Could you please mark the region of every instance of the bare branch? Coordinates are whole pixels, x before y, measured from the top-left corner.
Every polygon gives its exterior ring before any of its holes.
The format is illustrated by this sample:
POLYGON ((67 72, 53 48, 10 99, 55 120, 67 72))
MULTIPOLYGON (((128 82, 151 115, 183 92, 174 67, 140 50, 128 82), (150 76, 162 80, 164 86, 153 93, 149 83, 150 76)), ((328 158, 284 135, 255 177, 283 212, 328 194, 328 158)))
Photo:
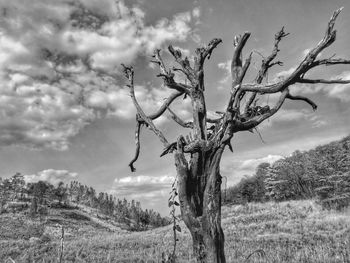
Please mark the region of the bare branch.
POLYGON ((249 67, 251 62, 252 56, 253 53, 251 52, 245 61, 244 65, 243 65, 241 74, 240 79, 240 81, 244 81, 243 80, 249 67))
POLYGON ((154 113, 150 115, 148 115, 148 119, 149 118, 152 120, 156 119, 162 115, 175 99, 179 97, 184 93, 179 91, 175 91, 177 92, 172 93, 166 100, 160 108, 154 113))
POLYGON ((183 60, 181 51, 177 49, 174 49, 172 45, 169 45, 168 49, 175 59, 175 60, 181 67, 181 69, 173 69, 176 70, 174 71, 179 70, 185 74, 187 78, 191 83, 193 85, 197 84, 196 83, 196 79, 195 72, 191 66, 189 61, 187 57, 186 56, 183 60))
POLYGON ((283 63, 279 61, 275 62, 272 62, 276 57, 279 51, 279 44, 281 40, 285 37, 289 35, 289 33, 285 33, 284 28, 283 26, 282 29, 275 34, 275 39, 273 49, 271 53, 268 57, 263 59, 261 67, 258 74, 256 78, 256 83, 261 83, 265 76, 269 68, 270 68, 275 65, 283 65, 283 63))
POLYGON ((241 36, 235 36, 234 41, 234 47, 235 47, 231 64, 231 69, 232 81, 233 81, 232 85, 233 87, 240 83, 243 79, 243 75, 245 74, 245 71, 242 75, 243 70, 242 69, 242 50, 250 36, 250 32, 246 32, 241 36))
POLYGON ((218 38, 213 38, 206 47, 197 48, 196 51, 197 57, 195 58, 196 64, 196 71, 201 70, 203 67, 204 62, 206 58, 210 59, 210 57, 213 51, 222 41, 222 40, 218 38))
POLYGON ((207 116, 207 119, 206 119, 208 123, 216 123, 220 122, 220 119, 221 121, 223 117, 218 118, 214 119, 208 118, 207 116))
POLYGON ((132 172, 134 172, 136 171, 136 167, 135 169, 134 164, 137 160, 139 156, 140 152, 140 141, 139 136, 141 131, 142 125, 143 124, 139 121, 137 121, 135 133, 135 145, 136 145, 134 158, 130 161, 129 166, 132 172))
POLYGON ((158 137, 166 148, 169 144, 162 132, 156 127, 150 118, 146 115, 141 107, 138 102, 135 96, 134 85, 134 72, 133 67, 128 67, 122 64, 124 73, 126 78, 129 80, 129 85, 126 85, 129 87, 130 91, 130 95, 133 101, 134 105, 135 106, 139 116, 155 134, 158 137))
POLYGON ((275 106, 271 109, 266 111, 265 113, 257 115, 251 118, 246 121, 238 123, 234 126, 233 131, 234 133, 239 131, 250 130, 254 128, 264 121, 265 120, 269 118, 273 115, 280 109, 289 93, 289 89, 285 89, 281 94, 279 99, 275 106))
MULTIPOLYGON (((317 46, 309 52, 303 60, 294 71, 293 73, 289 75, 286 79, 281 81, 277 83, 267 85, 255 84, 250 84, 242 85, 242 90, 247 91, 257 92, 262 94, 267 93, 274 93, 279 92, 284 90, 301 79, 304 74, 310 69, 315 66, 314 62, 317 57, 321 52, 335 41, 336 35, 336 30, 334 30, 334 24, 336 19, 342 9, 342 7, 334 12, 329 22, 328 23, 326 33, 323 39, 319 42, 317 46)), ((341 64, 338 60, 337 64, 341 64)))
MULTIPOLYGON (((280 65, 281 67, 284 63, 280 61, 272 62, 276 57, 279 51, 279 44, 281 40, 285 37, 289 35, 289 33, 284 32, 284 27, 282 27, 282 29, 275 34, 275 39, 273 49, 271 53, 267 58, 263 57, 261 67, 255 80, 256 83, 261 84, 267 73, 269 69, 275 65, 280 65)), ((249 97, 245 105, 243 112, 246 113, 251 105, 255 99, 257 94, 256 92, 252 92, 249 97)), ((260 53, 259 54, 262 56, 260 53)))
POLYGON ((338 58, 339 59, 328 58, 330 59, 325 59, 314 61, 311 65, 311 67, 313 67, 321 65, 329 66, 331 65, 346 64, 350 64, 350 60, 338 58))
POLYGON ((199 139, 189 140, 188 138, 187 142, 182 135, 182 139, 181 148, 179 148, 178 143, 174 142, 168 145, 163 151, 160 156, 161 157, 176 150, 177 150, 177 152, 181 151, 183 153, 190 153, 192 154, 198 152, 203 152, 210 151, 213 147, 215 142, 211 141, 203 140, 199 139))
POLYGON ((183 121, 180 117, 178 117, 169 107, 167 108, 168 110, 171 114, 172 119, 181 126, 185 128, 193 128, 193 122, 187 122, 183 121))
POLYGON ((349 84, 350 82, 350 80, 334 79, 334 80, 316 79, 306 79, 302 78, 296 81, 299 83, 303 83, 316 84, 320 83, 327 84, 349 84))
POLYGON ((287 99, 294 100, 301 100, 307 102, 309 104, 310 104, 314 111, 317 109, 317 106, 313 101, 306 97, 295 95, 295 96, 290 94, 289 92, 286 97, 287 99))
POLYGON ((191 87, 185 84, 176 82, 174 79, 175 74, 169 69, 168 70, 162 58, 160 53, 161 51, 160 49, 156 49, 154 54, 153 56, 155 60, 150 61, 157 64, 158 64, 160 69, 160 74, 157 75, 157 77, 161 77, 163 79, 164 83, 168 88, 177 90, 177 91, 185 93, 189 93, 189 91, 191 87))

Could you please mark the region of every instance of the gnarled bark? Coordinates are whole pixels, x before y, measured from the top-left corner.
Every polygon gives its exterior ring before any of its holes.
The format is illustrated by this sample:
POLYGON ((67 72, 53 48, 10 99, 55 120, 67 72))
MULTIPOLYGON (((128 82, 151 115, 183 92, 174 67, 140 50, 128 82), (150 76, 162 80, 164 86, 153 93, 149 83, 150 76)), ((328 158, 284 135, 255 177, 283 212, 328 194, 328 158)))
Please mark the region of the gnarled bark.
POLYGON ((198 262, 207 262, 220 263, 225 262, 224 243, 224 236, 221 224, 221 178, 219 166, 224 147, 220 147, 212 150, 204 154, 204 159, 200 162, 205 164, 203 169, 198 169, 198 161, 202 158, 199 158, 200 153, 190 159, 191 166, 189 165, 182 148, 178 144, 178 148, 174 156, 178 179, 178 189, 181 212, 182 217, 192 236, 194 254, 198 262))

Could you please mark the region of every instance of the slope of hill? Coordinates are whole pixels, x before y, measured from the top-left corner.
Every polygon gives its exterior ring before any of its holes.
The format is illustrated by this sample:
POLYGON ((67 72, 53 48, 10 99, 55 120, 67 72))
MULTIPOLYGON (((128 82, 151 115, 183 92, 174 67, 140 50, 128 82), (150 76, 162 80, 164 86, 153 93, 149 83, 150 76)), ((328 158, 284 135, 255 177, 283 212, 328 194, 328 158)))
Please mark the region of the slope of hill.
MULTIPOLYGON (((226 237, 226 253, 228 262, 296 262, 350 262, 350 211, 337 212, 324 210, 312 201, 288 201, 288 202, 239 205, 223 208, 223 227, 226 237)), ((171 225, 143 232, 111 231, 104 226, 88 219, 89 215, 80 212, 73 215, 68 213, 77 212, 69 210, 63 212, 69 215, 56 218, 67 229, 64 240, 63 262, 159 262, 172 251, 173 238, 171 225)), ((43 224, 7 214, 0 216, 0 263, 10 258, 16 262, 57 262, 60 249, 60 234, 53 231, 51 219, 43 224)), ((194 262, 191 247, 191 238, 185 226, 181 225, 182 231, 179 236, 177 247, 178 262, 194 262)))
POLYGON ((98 214, 106 219, 108 219, 112 222, 118 222, 122 224, 127 224, 130 230, 140 231, 169 224, 170 222, 168 218, 163 217, 157 212, 151 209, 142 209, 140 202, 133 200, 129 201, 125 199, 121 200, 110 194, 101 192, 97 194, 96 190, 92 187, 84 185, 76 181, 72 181, 68 186, 61 182, 56 185, 53 185, 46 181, 42 181, 26 183, 23 175, 17 173, 11 177, 3 180, 0 176, 0 214, 2 213, 26 211, 29 217, 42 217, 47 215, 48 211, 52 211, 52 208, 73 207, 78 207, 90 213, 98 214))
POLYGON ((350 204, 350 135, 340 140, 317 147, 308 151, 302 152, 297 150, 287 157, 278 160, 272 164, 266 163, 262 163, 257 167, 254 175, 245 177, 236 185, 227 189, 223 196, 226 203, 238 203, 268 201, 270 200, 281 201, 317 198, 325 208, 329 208, 342 209, 350 204))

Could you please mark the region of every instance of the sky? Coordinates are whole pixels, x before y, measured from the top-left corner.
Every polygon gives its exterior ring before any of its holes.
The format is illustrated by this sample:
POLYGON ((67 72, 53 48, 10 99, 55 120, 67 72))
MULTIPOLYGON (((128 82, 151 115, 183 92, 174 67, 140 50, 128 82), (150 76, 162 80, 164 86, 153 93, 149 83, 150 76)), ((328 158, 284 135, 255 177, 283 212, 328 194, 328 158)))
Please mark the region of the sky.
MULTIPOLYGON (((136 96, 147 114, 158 108, 171 92, 155 77, 160 71, 149 62, 154 48, 161 48, 167 65, 174 65, 165 49, 170 43, 190 58, 196 48, 217 37, 223 40, 206 63, 205 72, 207 107, 212 116, 216 110, 222 110, 227 102, 231 80, 228 69, 232 53, 234 36, 248 31, 252 34, 244 50, 244 56, 254 51, 252 64, 246 78, 247 83, 252 81, 261 62, 261 54, 267 56, 271 51, 275 34, 283 25, 290 34, 281 43, 278 59, 284 62, 283 67, 276 67, 269 72, 267 81, 272 82, 287 75, 322 38, 328 21, 333 11, 340 7, 345 7, 336 22, 337 41, 322 53, 321 57, 335 56, 350 59, 350 2, 346 0, 213 0, 134 0, 126 1, 104 0, 0 0, 0 176, 7 178, 18 172, 23 173, 28 182, 43 180, 53 182, 76 180, 102 191, 114 194, 118 197, 139 200, 144 208, 151 208, 168 215, 167 201, 175 173, 174 162, 171 155, 159 158, 163 146, 150 131, 144 130, 141 139, 141 155, 136 164, 137 172, 131 173, 128 165, 134 154, 135 111, 121 72, 121 62, 135 67, 136 96)), ((232 141, 234 152, 225 152, 221 164, 221 174, 227 179, 226 186, 236 184, 244 175, 252 175, 257 165, 262 162, 272 162, 289 155, 296 150, 307 150, 321 144, 340 139, 350 133, 350 85, 302 85, 291 86, 291 94, 306 95, 319 105, 315 112, 304 102, 286 102, 278 113, 259 127, 260 135, 247 132, 236 134, 232 141)), ((321 68, 310 73, 310 77, 350 79, 350 65, 321 68)), ((167 114, 155 122, 171 142, 181 133, 189 133, 175 126, 167 114)), ((189 100, 180 99, 171 107, 184 119, 191 119, 189 100)), ((277 98, 272 95, 263 97, 259 103, 273 103, 277 98)))

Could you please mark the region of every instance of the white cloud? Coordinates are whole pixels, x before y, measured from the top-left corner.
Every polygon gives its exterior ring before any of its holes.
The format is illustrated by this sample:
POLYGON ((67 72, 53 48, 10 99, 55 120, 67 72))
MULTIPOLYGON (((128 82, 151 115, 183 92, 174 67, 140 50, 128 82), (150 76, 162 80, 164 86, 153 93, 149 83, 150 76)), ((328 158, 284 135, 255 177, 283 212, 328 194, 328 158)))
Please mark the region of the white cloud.
POLYGON ((301 120, 307 121, 311 124, 313 128, 317 128, 323 126, 327 124, 327 121, 323 119, 323 117, 318 116, 316 113, 310 110, 304 109, 280 109, 276 114, 272 116, 269 120, 264 122, 260 127, 260 128, 264 128, 275 124, 276 125, 283 123, 289 123, 303 121, 301 120))
MULTIPOLYGON (((1 130, 0 145, 17 145, 35 148, 52 148, 65 151, 68 147, 70 138, 76 135, 88 124, 98 118, 112 115, 123 118, 135 117, 135 111, 127 90, 122 89, 114 76, 120 63, 130 63, 140 54, 148 53, 168 41, 184 41, 190 33, 191 12, 177 14, 171 19, 162 19, 154 25, 145 25, 143 21, 145 13, 137 7, 128 8, 123 1, 103 0, 98 2, 91 0, 79 0, 70 2, 63 0, 36 0, 28 1, 15 0, 11 1, 0 1, 0 7, 5 10, 0 26, 0 124, 1 130), (100 73, 101 69, 113 73, 112 78, 100 73), (90 68, 97 72, 92 72, 90 68)), ((150 111, 161 103, 160 92, 137 87, 136 92, 141 104, 150 105, 145 108, 150 111)))
POLYGON ((284 79, 288 76, 295 71, 295 69, 297 68, 294 67, 290 68, 290 69, 278 72, 275 77, 275 81, 282 79, 284 79))
POLYGON ((244 160, 239 168, 243 170, 255 170, 258 165, 262 163, 270 163, 270 164, 284 157, 280 155, 269 155, 261 158, 252 159, 244 160))
POLYGON ((128 186, 145 185, 167 185, 171 184, 174 180, 175 179, 171 176, 167 175, 161 176, 156 176, 141 175, 137 176, 131 176, 120 178, 116 178, 115 181, 114 181, 116 185, 128 186))
MULTIPOLYGON (((223 176, 227 177, 227 186, 233 185, 239 182, 241 178, 245 175, 253 175, 255 172, 258 165, 262 163, 272 163, 284 157, 279 154, 269 154, 263 157, 252 158, 252 154, 247 155, 243 152, 242 156, 239 156, 239 159, 225 158, 222 161, 222 165, 221 171, 223 176)), ((254 151, 253 156, 257 156, 258 155, 257 151, 254 151)))
POLYGON ((67 183, 73 180, 76 180, 76 178, 78 174, 76 173, 70 172, 66 170, 61 170, 47 169, 32 175, 24 175, 24 180, 28 183, 34 183, 40 181, 46 181, 54 185, 56 185, 60 182, 67 183))
POLYGON ((220 84, 224 84, 224 83, 228 82, 231 76, 231 60, 227 60, 227 61, 219 63, 218 66, 221 69, 225 71, 225 75, 224 76, 219 82, 220 84))
POLYGON ((271 119, 272 122, 285 122, 296 121, 307 118, 308 114, 308 112, 304 110, 291 109, 285 110, 286 109, 282 109, 274 115, 271 119))
POLYGON ((109 191, 110 193, 114 195, 118 198, 125 198, 129 200, 139 200, 142 206, 148 208, 154 209, 164 215, 168 214, 167 201, 169 197, 169 193, 171 190, 171 186, 174 181, 174 177, 170 175, 162 175, 158 176, 152 175, 136 175, 134 176, 129 176, 115 179, 113 185, 109 191))
POLYGON ((182 54, 183 57, 187 57, 185 56, 189 57, 190 55, 190 50, 188 49, 182 48, 178 46, 174 46, 173 45, 174 49, 180 50, 182 54))
POLYGON ((169 175, 156 176, 144 175, 140 175, 138 176, 131 176, 120 178, 116 178, 110 191, 109 192, 113 194, 119 198, 125 198, 130 199, 140 200, 143 206, 154 208, 158 206, 165 207, 173 181, 174 181, 174 177, 169 175))
POLYGON ((192 11, 192 13, 193 17, 198 18, 200 17, 201 13, 200 7, 195 7, 192 11))

